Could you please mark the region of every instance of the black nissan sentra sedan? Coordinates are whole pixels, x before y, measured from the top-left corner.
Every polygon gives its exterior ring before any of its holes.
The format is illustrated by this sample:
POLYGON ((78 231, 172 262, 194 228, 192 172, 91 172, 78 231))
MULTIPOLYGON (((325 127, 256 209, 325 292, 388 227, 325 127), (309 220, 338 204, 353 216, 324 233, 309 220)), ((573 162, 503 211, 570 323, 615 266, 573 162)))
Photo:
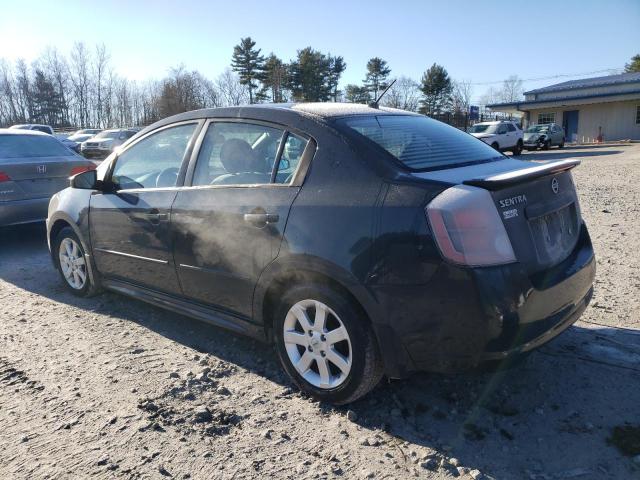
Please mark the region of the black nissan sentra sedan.
POLYGON ((474 137, 430 118, 402 111, 351 104, 281 104, 193 111, 168 118, 142 130, 94 171, 73 176, 70 187, 54 196, 49 205, 48 237, 53 260, 70 292, 87 296, 105 288, 275 344, 284 369, 301 389, 323 400, 343 405, 368 393, 384 375, 397 379, 419 370, 454 372, 523 354, 549 341, 576 321, 590 301, 595 272, 594 254, 570 172, 577 160, 538 164, 508 158, 474 137))

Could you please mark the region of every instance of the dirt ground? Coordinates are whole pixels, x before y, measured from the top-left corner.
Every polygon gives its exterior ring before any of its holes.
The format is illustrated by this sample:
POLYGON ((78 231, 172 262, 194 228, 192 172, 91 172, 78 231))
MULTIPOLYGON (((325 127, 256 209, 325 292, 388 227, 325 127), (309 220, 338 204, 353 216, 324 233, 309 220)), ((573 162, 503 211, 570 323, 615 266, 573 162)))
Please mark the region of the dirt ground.
POLYGON ((49 260, 42 225, 0 230, 0 479, 120 478, 235 479, 258 478, 424 478, 567 479, 640 478, 640 465, 608 443, 613 427, 640 423, 640 144, 592 148, 571 148, 524 154, 522 159, 580 158, 583 164, 574 171, 583 210, 596 250, 598 269, 593 303, 574 327, 529 357, 521 367, 503 372, 446 376, 420 374, 403 381, 385 382, 364 399, 348 407, 336 408, 315 402, 291 388, 270 347, 193 320, 110 293, 86 300, 67 294, 49 260))

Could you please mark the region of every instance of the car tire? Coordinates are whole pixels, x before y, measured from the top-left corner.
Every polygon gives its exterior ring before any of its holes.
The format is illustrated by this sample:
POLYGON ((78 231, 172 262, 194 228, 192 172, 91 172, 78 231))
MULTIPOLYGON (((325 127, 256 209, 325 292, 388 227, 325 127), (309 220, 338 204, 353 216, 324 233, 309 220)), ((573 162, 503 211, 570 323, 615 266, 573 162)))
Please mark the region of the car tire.
POLYGON ((374 334, 365 315, 352 300, 325 285, 310 284, 295 286, 286 292, 275 312, 274 323, 274 342, 282 366, 293 381, 301 390, 322 401, 338 405, 350 403, 365 395, 378 384, 383 374, 383 364, 374 334))
POLYGON ((550 140, 545 140, 545 141, 542 148, 544 150, 549 150, 551 144, 550 140))
POLYGON ((499 145, 497 142, 493 142, 491 145, 491 147, 498 151, 500 150, 499 145))
POLYGON ((55 264, 62 278, 64 285, 72 294, 82 297, 87 297, 92 296, 99 292, 99 288, 94 282, 89 272, 85 251, 79 238, 71 227, 65 227, 58 233, 53 242, 52 247, 52 251, 55 264))
POLYGON ((520 140, 518 140, 518 141, 512 152, 514 156, 517 156, 521 154, 523 150, 523 142, 520 140))
POLYGON ((559 144, 558 148, 560 149, 564 148, 565 145, 564 138, 560 144, 559 144))

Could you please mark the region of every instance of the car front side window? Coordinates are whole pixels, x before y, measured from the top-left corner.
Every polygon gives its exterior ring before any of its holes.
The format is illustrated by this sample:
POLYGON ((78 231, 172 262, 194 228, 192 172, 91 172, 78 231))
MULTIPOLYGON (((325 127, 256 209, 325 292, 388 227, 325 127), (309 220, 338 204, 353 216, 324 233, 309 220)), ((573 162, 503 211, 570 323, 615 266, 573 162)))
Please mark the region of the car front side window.
POLYGON ((164 188, 176 186, 179 171, 190 140, 197 126, 196 122, 164 129, 141 140, 130 147, 117 157, 111 179, 117 189, 122 190, 146 188, 164 188))

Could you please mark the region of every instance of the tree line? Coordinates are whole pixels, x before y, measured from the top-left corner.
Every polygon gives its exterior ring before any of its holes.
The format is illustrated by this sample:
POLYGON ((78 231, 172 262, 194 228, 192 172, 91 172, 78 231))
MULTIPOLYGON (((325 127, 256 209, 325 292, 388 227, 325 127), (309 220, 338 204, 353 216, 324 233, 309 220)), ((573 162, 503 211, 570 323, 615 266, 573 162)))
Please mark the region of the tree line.
MULTIPOLYGON (((472 101, 473 87, 469 81, 453 81, 444 67, 435 63, 427 69, 418 81, 403 75, 392 77, 392 70, 386 60, 374 56, 367 63, 362 84, 349 84, 340 90, 340 80, 347 66, 342 56, 325 53, 309 47, 299 50, 293 59, 285 61, 273 53, 264 56, 252 38, 246 37, 234 46, 229 67, 213 79, 207 78, 196 70, 189 70, 183 65, 171 68, 163 79, 138 82, 119 75, 114 69, 110 53, 104 44, 90 48, 82 42, 76 42, 67 56, 50 47, 29 65, 22 59, 12 62, 0 58, 0 126, 22 123, 42 123, 57 127, 106 127, 145 125, 170 115, 194 109, 268 102, 311 102, 342 101, 369 104, 391 85, 382 100, 381 105, 433 115, 449 112, 467 112, 472 101)), ((489 89, 485 101, 515 101, 522 95, 522 81, 515 76, 505 81, 502 89, 489 89)))

